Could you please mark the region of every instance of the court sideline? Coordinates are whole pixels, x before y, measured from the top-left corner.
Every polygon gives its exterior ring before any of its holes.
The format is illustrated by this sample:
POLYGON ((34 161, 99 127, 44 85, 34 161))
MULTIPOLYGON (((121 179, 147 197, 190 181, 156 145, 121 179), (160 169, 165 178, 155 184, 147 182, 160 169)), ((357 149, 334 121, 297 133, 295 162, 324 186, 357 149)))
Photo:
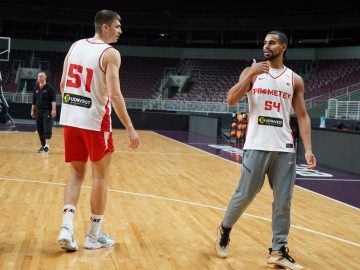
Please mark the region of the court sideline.
MULTIPOLYGON (((215 257, 213 250, 216 228, 223 215, 240 173, 240 163, 224 158, 225 152, 217 156, 220 151, 193 134, 177 134, 192 139, 186 143, 174 138, 174 134, 165 136, 164 132, 140 131, 142 145, 135 153, 127 149, 124 131, 114 130, 115 151, 113 160, 109 202, 103 229, 118 240, 114 248, 91 252, 82 248, 77 253, 65 253, 57 247, 56 239, 60 224, 63 190, 68 174, 68 167, 63 163, 62 128, 55 128, 51 149, 49 155, 36 153, 38 138, 29 125, 28 132, 1 131, 0 136, 2 141, 0 163, 0 198, 3 203, 0 208, 4 218, 0 226, 0 269, 83 269, 237 269, 241 268, 266 269, 267 248, 271 240, 270 224, 271 218, 271 193, 267 184, 233 231, 230 249, 231 256, 225 260, 215 257), (201 149, 200 145, 215 150, 215 154, 201 149)), ((292 224, 289 246, 294 257, 308 269, 338 269, 346 264, 346 269, 359 269, 360 265, 356 259, 360 249, 360 220, 358 207, 309 190, 298 185, 295 189, 292 224)), ((75 226, 77 239, 81 247, 84 239, 84 230, 87 226, 90 179, 88 176, 78 206, 75 226)))

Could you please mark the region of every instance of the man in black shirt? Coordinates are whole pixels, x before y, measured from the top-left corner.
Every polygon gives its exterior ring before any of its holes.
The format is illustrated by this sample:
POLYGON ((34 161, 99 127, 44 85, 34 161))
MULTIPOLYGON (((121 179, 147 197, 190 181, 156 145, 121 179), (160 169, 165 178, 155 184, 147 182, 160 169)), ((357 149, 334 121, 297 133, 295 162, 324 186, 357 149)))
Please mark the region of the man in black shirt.
POLYGON ((38 83, 35 87, 33 93, 33 99, 32 103, 31 114, 32 118, 36 118, 36 122, 37 130, 41 143, 41 148, 37 151, 40 153, 48 153, 49 149, 49 143, 52 136, 52 132, 53 120, 56 116, 56 96, 54 88, 50 84, 46 82, 47 76, 45 72, 41 71, 38 75, 38 83))

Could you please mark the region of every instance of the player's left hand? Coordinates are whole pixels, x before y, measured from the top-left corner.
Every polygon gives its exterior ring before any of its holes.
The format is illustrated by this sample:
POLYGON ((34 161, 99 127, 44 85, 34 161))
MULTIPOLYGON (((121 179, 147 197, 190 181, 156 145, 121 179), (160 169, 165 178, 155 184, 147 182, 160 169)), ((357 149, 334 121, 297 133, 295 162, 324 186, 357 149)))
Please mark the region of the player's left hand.
POLYGON ((309 169, 314 169, 316 166, 316 159, 313 153, 311 152, 313 151, 308 151, 305 153, 305 157, 307 164, 306 168, 309 169))

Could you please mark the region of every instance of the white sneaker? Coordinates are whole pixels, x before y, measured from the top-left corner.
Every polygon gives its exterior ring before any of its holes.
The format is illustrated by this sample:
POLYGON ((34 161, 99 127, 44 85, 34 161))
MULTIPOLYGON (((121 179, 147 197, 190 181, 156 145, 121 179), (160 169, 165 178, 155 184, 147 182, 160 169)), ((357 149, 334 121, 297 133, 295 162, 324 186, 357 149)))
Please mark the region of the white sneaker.
POLYGON ((74 251, 78 250, 78 246, 74 236, 74 234, 67 226, 63 225, 60 230, 60 234, 58 238, 58 242, 61 248, 66 250, 69 251, 74 251))
POLYGON ((225 235, 222 226, 222 224, 220 224, 217 229, 217 238, 215 242, 215 251, 217 255, 221 258, 227 258, 229 254, 229 243, 230 241, 229 234, 225 235))
POLYGON ((270 247, 269 252, 270 255, 267 262, 269 268, 277 269, 296 270, 300 270, 304 269, 301 265, 297 264, 293 258, 289 255, 289 251, 288 247, 284 246, 278 251, 273 251, 270 247))
POLYGON ((87 249, 98 249, 102 247, 100 242, 99 244, 98 240, 97 242, 98 238, 95 237, 89 233, 88 233, 86 237, 86 240, 84 246, 87 249))
POLYGON ((101 230, 99 235, 98 242, 100 242, 101 243, 103 248, 107 248, 113 246, 115 244, 115 240, 112 238, 108 236, 101 230))
POLYGON ((104 234, 105 233, 101 230, 99 234, 99 237, 97 238, 90 234, 90 232, 87 234, 85 243, 84 247, 87 249, 92 249, 107 248, 112 246, 115 244, 115 240, 108 236, 104 234))

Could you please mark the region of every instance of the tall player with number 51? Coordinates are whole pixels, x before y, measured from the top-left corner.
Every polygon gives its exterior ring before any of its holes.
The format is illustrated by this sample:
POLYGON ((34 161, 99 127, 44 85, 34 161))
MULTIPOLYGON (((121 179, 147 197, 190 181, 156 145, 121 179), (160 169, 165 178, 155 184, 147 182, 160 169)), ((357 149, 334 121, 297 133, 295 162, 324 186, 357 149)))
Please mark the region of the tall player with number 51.
POLYGON ((240 75, 239 81, 228 91, 227 102, 233 107, 246 93, 249 104, 249 120, 243 155, 242 172, 237 188, 229 203, 227 210, 221 223, 218 227, 215 245, 215 251, 219 257, 226 258, 229 252, 230 232, 232 228, 263 186, 266 174, 273 192, 274 200, 272 206, 272 225, 273 237, 267 262, 269 267, 278 269, 297 270, 304 269, 289 255, 288 242, 288 237, 290 226, 290 217, 291 203, 296 173, 296 155, 295 144, 290 124, 291 107, 293 107, 296 113, 301 137, 305 148, 305 158, 308 170, 316 167, 316 159, 312 152, 311 141, 311 125, 304 101, 304 83, 301 77, 283 64, 288 45, 288 39, 284 33, 279 31, 271 31, 266 35, 263 46, 263 51, 266 61, 258 62, 254 59, 251 66, 244 69, 240 75))
POLYGON ((121 92, 119 73, 121 58, 120 53, 109 43, 116 43, 122 33, 119 14, 109 10, 100 10, 95 17, 95 33, 94 37, 79 40, 72 44, 65 58, 60 86, 62 95, 62 104, 60 122, 64 127, 65 162, 70 163, 71 174, 65 189, 63 213, 63 220, 58 241, 60 247, 71 252, 79 249, 74 236, 73 218, 81 190, 81 186, 86 174, 86 164, 89 158, 91 162, 93 180, 90 201, 91 210, 90 219, 90 227, 87 233, 84 247, 88 249, 95 249, 113 246, 116 241, 103 233, 101 228, 107 200, 107 190, 111 157, 114 148, 112 134, 111 112, 113 107, 116 114, 126 129, 130 149, 136 149, 139 144, 139 137, 128 114, 124 99, 121 92))

